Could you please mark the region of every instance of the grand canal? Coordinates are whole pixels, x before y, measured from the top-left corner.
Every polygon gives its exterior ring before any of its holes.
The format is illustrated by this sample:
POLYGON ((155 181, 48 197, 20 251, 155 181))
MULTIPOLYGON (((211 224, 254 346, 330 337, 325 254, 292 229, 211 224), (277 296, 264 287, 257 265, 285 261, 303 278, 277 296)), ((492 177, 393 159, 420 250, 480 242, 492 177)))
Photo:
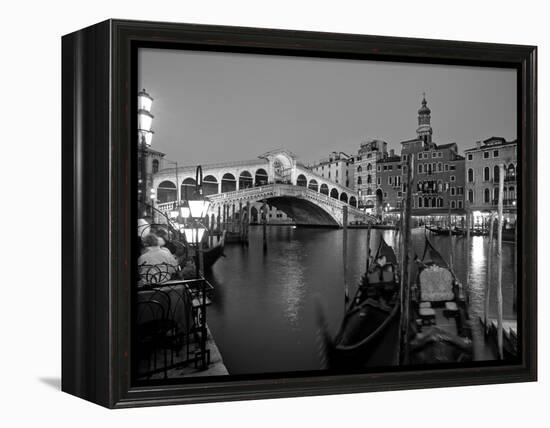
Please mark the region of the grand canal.
MULTIPOLYGON (((250 227, 250 243, 248 247, 234 244, 225 247, 226 257, 217 262, 208 277, 215 288, 213 302, 208 311, 208 322, 230 374, 238 374, 312 370, 321 369, 316 340, 317 328, 316 305, 322 305, 331 332, 336 332, 344 310, 344 280, 342 248, 342 230, 302 228, 287 226, 268 226, 268 249, 262 250, 262 227, 250 227)), ((470 264, 469 291, 472 315, 482 315, 487 269, 488 238, 472 236, 470 244, 470 264)), ((346 277, 352 296, 365 269, 367 230, 351 228, 348 239, 348 268, 346 277)), ((515 318, 512 304, 516 286, 516 245, 509 243, 503 243, 503 278, 504 318, 515 318)), ((455 270, 462 282, 466 284, 466 239, 461 237, 430 236, 432 243, 447 258, 452 238, 455 270)), ((389 245, 397 247, 397 232, 372 230, 370 249, 375 252, 381 235, 389 245)), ((424 229, 413 229, 412 240, 416 254, 422 255, 424 244, 424 229)), ((493 294, 490 298, 490 312, 493 317, 496 313, 495 299, 493 294)), ((492 271, 495 279, 497 270, 496 255, 493 251, 492 271)))

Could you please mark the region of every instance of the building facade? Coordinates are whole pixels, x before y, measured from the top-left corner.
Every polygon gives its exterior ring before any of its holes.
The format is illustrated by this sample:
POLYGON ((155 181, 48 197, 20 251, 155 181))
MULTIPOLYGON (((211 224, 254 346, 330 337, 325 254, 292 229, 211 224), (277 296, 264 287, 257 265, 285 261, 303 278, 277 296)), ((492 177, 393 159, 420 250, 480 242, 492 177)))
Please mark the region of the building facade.
POLYGON ((354 158, 355 175, 354 190, 358 192, 359 196, 359 206, 371 210, 376 206, 377 170, 377 162, 387 157, 387 142, 375 139, 362 142, 357 154, 354 158))
POLYGON ((328 179, 336 183, 349 188, 354 189, 354 171, 353 164, 354 160, 352 156, 350 156, 343 152, 339 152, 333 151, 328 157, 309 167, 312 171, 324 178, 328 179))
POLYGON ((411 158, 413 167, 411 187, 412 195, 412 215, 417 216, 432 216, 449 213, 449 208, 453 214, 458 215, 464 214, 465 176, 465 158, 458 154, 457 143, 443 144, 437 144, 432 140, 431 113, 424 96, 418 114, 418 125, 416 138, 401 142, 401 156, 390 156, 386 159, 381 159, 377 164, 377 172, 381 175, 377 179, 377 212, 395 211, 402 207, 406 191, 407 164, 411 158))
POLYGON ((517 209, 517 141, 508 141, 500 137, 492 137, 483 141, 478 141, 475 147, 465 151, 466 196, 470 209, 477 212, 475 216, 481 216, 497 209, 500 179, 499 171, 500 165, 504 165, 504 186, 503 199, 504 211, 508 220, 515 221, 517 209))

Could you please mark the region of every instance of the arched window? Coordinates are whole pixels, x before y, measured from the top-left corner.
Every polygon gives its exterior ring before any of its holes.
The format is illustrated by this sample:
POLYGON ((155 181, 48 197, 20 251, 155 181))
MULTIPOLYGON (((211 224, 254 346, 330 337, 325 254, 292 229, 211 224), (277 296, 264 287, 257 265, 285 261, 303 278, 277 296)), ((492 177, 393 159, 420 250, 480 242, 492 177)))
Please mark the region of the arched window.
POLYGON ((349 200, 349 204, 354 207, 357 207, 357 201, 355 197, 353 195, 349 200))
POLYGON ((423 207, 423 199, 424 198, 420 197, 418 199, 418 207, 421 208, 423 207))
POLYGON ((268 176, 266 171, 262 168, 261 168, 256 171, 254 184, 256 187, 266 185, 268 182, 268 176))
POLYGON ((497 187, 496 186, 493 190, 493 199, 496 203, 498 201, 499 195, 499 188, 497 187))
POLYGON ((507 178, 510 179, 515 179, 516 172, 516 168, 515 168, 514 164, 510 164, 507 169, 507 178))
POLYGON ((357 168, 357 173, 361 173, 362 172, 362 168, 363 167, 359 166, 357 168))
POLYGON ((359 176, 357 180, 357 184, 360 185, 362 184, 362 178, 359 176))
MULTIPOLYGON (((212 175, 207 175, 207 176, 203 178, 203 194, 206 196, 213 194, 217 194, 219 191, 217 178, 212 175)), ((194 193, 189 193, 189 197, 190 196, 194 193)), ((194 179, 191 180, 194 182, 194 179)))
POLYGON ((516 199, 515 188, 514 186, 510 186, 508 192, 508 197, 510 200, 514 200, 516 199))
POLYGON ((370 164, 367 164, 367 171, 371 171, 372 169, 372 164, 368 163, 370 164))
POLYGON ((167 202, 176 201, 177 197, 177 191, 176 184, 172 182, 167 180, 160 183, 157 189, 157 199, 158 203, 163 203, 167 202))
MULTIPOLYGON (((188 200, 193 196, 195 191, 196 183, 195 179, 188 177, 182 181, 181 188, 181 199, 184 200, 188 200)), ((216 186, 215 193, 217 193, 217 184, 216 186)), ((203 191, 204 189, 204 182, 203 184, 203 191)))
POLYGON ((443 207, 443 198, 439 197, 438 200, 438 207, 443 207))
POLYGON ((159 171, 159 161, 158 159, 154 159, 152 162, 152 173, 155 174, 159 171))
POLYGON ((426 197, 424 197, 424 207, 429 207, 429 199, 426 197))
POLYGON ((367 196, 368 196, 372 195, 372 191, 369 187, 366 192, 367 196))
POLYGON ((338 199, 339 195, 337 190, 334 188, 333 188, 330 193, 330 196, 335 199, 338 199))
POLYGON ((485 188, 484 191, 484 203, 489 203, 490 201, 490 190, 487 188, 485 188))
POLYGON ((484 170, 484 181, 489 181, 490 179, 490 169, 489 167, 485 167, 484 170))
POLYGON ((468 201, 469 203, 473 203, 474 201, 474 193, 473 189, 469 189, 468 192, 468 201))
POLYGON ((319 188, 317 181, 315 179, 311 179, 308 185, 308 187, 309 189, 317 192, 319 188))
POLYGON ((322 184, 320 187, 320 193, 327 195, 329 195, 329 189, 327 185, 328 184, 322 184))
POLYGON ((367 177, 367 184, 371 184, 372 182, 372 178, 370 174, 368 174, 367 177))
POLYGON ((307 181, 306 177, 302 174, 300 174, 297 178, 297 186, 306 187, 307 187, 307 181))
POLYGON ((221 188, 222 193, 228 192, 237 190, 236 189, 236 180, 234 175, 230 173, 227 173, 223 175, 221 183, 222 189, 221 188))
POLYGON ((239 189, 244 189, 253 187, 253 179, 251 173, 248 171, 243 171, 239 176, 239 189))
POLYGON ((348 201, 348 197, 346 193, 344 192, 342 192, 340 196, 340 201, 345 202, 347 203, 348 201))
POLYGON ((438 172, 442 172, 443 170, 443 165, 440 161, 438 164, 438 172))
POLYGON ((500 178, 500 170, 499 165, 495 165, 494 168, 493 177, 495 182, 498 182, 500 178))
POLYGON ((451 207, 452 209, 456 208, 456 202, 457 201, 453 200, 451 202, 451 207))
POLYGON ((468 171, 468 182, 473 182, 474 180, 474 172, 472 168, 469 168, 468 171))

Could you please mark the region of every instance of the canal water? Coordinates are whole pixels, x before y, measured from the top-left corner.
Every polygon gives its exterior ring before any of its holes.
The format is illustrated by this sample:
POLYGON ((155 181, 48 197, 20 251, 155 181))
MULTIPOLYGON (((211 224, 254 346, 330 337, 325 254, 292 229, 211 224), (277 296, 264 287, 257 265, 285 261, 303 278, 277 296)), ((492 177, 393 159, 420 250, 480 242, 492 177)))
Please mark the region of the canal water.
MULTIPOLYGON (((273 226, 267 228, 268 246, 265 252, 262 245, 262 228, 250 226, 248 247, 237 244, 226 245, 225 256, 217 262, 207 277, 215 287, 212 304, 208 309, 208 323, 230 374, 243 374, 316 370, 321 368, 317 343, 317 307, 322 307, 331 333, 336 333, 344 311, 343 230, 296 228, 289 226, 273 226)), ((482 315, 487 271, 488 238, 471 236, 469 290, 472 315, 482 315)), ((348 237, 348 261, 347 280, 352 297, 365 270, 367 229, 350 229, 348 237)), ((505 319, 515 319, 513 308, 513 297, 516 287, 516 245, 509 243, 503 243, 503 310, 505 319)), ((464 284, 466 283, 466 239, 461 237, 429 236, 431 241, 447 260, 452 239, 455 271, 464 284)), ((397 248, 397 231, 372 230, 370 246, 374 255, 381 236, 391 245, 397 248)), ((421 257, 424 245, 424 229, 413 229, 412 240, 416 253, 421 257)), ((490 315, 496 316, 495 293, 490 296, 490 315)), ((497 274, 497 258, 493 253, 492 270, 494 279, 497 274)))

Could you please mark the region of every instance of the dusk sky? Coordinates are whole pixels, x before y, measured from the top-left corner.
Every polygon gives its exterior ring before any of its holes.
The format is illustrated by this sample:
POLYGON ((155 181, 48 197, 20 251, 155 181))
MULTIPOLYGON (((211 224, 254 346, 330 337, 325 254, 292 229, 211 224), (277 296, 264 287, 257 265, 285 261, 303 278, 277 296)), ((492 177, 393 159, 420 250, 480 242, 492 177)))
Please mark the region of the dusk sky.
POLYGON ((460 152, 491 136, 502 136, 508 140, 516 138, 516 71, 507 69, 429 65, 367 61, 149 49, 141 49, 139 57, 139 88, 145 88, 154 99, 152 108, 154 137, 152 148, 165 153, 168 159, 178 161, 180 165, 206 164, 224 161, 252 159, 270 150, 283 147, 293 152, 306 164, 324 158, 333 150, 354 154, 363 140, 376 137, 388 142, 388 148, 400 150, 400 141, 416 137, 417 114, 424 91, 432 114, 433 140, 440 144, 456 142, 460 152))

